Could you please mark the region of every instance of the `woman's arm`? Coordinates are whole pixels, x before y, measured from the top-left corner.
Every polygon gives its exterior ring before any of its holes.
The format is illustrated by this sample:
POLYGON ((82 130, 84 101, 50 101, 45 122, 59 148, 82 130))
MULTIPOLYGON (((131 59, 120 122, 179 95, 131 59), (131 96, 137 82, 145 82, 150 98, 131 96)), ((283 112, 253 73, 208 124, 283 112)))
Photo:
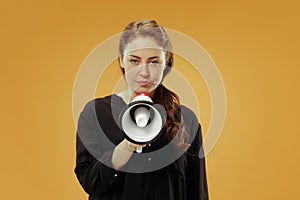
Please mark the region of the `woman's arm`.
MULTIPOLYGON (((80 183, 86 192, 91 195, 100 195, 109 192, 118 176, 117 170, 119 170, 127 163, 136 147, 142 147, 146 145, 136 145, 124 139, 116 146, 108 140, 99 124, 95 109, 95 101, 92 101, 87 104, 82 112, 81 112, 78 123, 76 145, 76 165, 75 172, 80 183)), ((107 120, 104 106, 102 103, 99 107, 101 108, 101 112, 107 120)), ((106 121, 106 126, 114 126, 109 124, 110 121, 106 121)))
POLYGON ((132 154, 136 149, 138 147, 143 147, 147 145, 140 145, 132 143, 125 139, 118 145, 117 145, 113 152, 112 157, 112 165, 114 168, 114 169, 118 170, 126 164, 132 155, 132 154))
MULTIPOLYGON (((97 159, 92 155, 90 153, 83 144, 79 136, 77 134, 76 151, 76 162, 75 173, 79 182, 85 191, 90 195, 101 195, 107 193, 112 186, 114 182, 117 177, 117 172, 112 168, 104 164, 97 159)), ((107 152, 103 154, 101 160, 102 160, 111 158, 111 152, 107 152)))
POLYGON ((85 191, 90 195, 103 195, 109 192, 113 185, 117 177, 117 172, 112 166, 111 162, 112 154, 114 147, 111 142, 109 143, 105 141, 104 134, 99 124, 96 113, 95 108, 95 101, 90 101, 85 107, 81 113, 78 122, 76 142, 76 162, 75 173, 80 183, 85 191))
POLYGON ((208 194, 208 190, 206 174, 205 158, 202 150, 200 151, 201 146, 202 148, 202 138, 201 127, 199 124, 198 129, 195 138, 190 147, 188 150, 187 160, 186 181, 187 194, 188 198, 186 199, 195 200, 208 200, 209 198, 208 194))

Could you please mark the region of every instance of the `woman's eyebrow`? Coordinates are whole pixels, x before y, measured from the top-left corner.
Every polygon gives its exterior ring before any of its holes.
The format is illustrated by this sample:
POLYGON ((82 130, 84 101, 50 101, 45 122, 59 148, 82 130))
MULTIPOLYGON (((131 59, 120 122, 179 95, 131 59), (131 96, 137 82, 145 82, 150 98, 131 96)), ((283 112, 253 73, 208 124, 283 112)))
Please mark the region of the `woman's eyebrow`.
MULTIPOLYGON (((141 57, 131 54, 129 56, 139 59, 141 59, 141 57)), ((158 56, 154 56, 147 58, 148 59, 156 59, 161 57, 158 56)))
POLYGON ((139 58, 140 60, 140 57, 135 55, 134 55, 130 54, 132 55, 128 55, 132 57, 139 58))
POLYGON ((147 59, 152 59, 161 58, 159 56, 153 56, 149 58, 147 59))

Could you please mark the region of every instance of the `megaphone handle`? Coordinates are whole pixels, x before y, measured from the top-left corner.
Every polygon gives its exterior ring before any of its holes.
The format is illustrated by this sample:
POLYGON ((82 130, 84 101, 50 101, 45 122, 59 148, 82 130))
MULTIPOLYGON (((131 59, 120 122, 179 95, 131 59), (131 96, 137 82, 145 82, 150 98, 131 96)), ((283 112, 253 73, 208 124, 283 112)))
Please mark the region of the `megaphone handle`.
POLYGON ((136 147, 136 152, 138 153, 142 153, 142 148, 144 147, 136 147))

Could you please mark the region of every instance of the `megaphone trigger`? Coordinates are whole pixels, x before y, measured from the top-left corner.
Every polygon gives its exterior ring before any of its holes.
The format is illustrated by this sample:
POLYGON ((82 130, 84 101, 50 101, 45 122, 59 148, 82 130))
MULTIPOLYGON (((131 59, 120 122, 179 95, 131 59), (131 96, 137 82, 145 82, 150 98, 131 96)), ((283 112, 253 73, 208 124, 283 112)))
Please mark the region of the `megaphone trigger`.
POLYGON ((136 150, 137 153, 142 153, 142 147, 137 147, 136 150))

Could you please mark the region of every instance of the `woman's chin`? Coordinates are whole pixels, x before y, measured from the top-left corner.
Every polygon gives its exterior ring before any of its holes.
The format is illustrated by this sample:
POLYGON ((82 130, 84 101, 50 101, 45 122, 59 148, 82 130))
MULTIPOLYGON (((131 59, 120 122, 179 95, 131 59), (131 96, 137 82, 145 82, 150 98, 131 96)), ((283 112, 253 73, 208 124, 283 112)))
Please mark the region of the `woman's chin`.
POLYGON ((152 92, 154 89, 155 88, 147 87, 140 87, 134 90, 136 91, 134 92, 139 93, 143 93, 141 92, 145 93, 149 93, 148 94, 152 92))

